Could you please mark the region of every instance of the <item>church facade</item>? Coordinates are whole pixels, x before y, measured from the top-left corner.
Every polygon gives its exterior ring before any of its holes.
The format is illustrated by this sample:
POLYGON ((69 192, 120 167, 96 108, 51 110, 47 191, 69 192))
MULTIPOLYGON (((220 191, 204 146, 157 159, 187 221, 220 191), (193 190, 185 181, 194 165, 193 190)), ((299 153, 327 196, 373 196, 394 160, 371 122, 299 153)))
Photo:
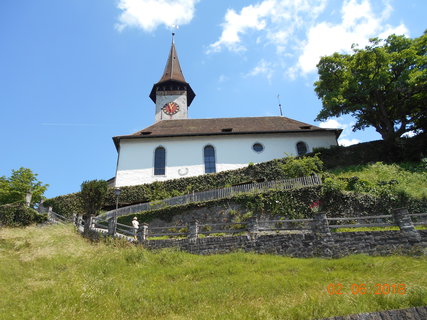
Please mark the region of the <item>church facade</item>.
POLYGON ((258 163, 290 155, 301 155, 320 147, 335 146, 342 129, 325 129, 285 117, 254 117, 199 119, 188 119, 188 108, 196 95, 187 81, 186 82, 181 69, 173 40, 164 72, 159 82, 153 85, 150 96, 155 104, 155 124, 132 134, 113 137, 118 154, 115 182, 116 187, 135 185, 212 173, 244 167, 251 163, 258 163))

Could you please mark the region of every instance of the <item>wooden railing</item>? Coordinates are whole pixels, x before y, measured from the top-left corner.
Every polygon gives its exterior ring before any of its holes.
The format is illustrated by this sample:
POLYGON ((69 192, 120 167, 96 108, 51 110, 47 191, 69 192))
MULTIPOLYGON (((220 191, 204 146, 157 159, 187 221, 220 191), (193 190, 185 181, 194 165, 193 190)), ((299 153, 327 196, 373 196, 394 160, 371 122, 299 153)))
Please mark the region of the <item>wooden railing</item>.
MULTIPOLYGON (((173 225, 161 227, 151 227, 146 224, 142 224, 138 231, 131 226, 117 223, 116 231, 118 235, 128 237, 131 241, 137 232, 140 240, 148 240, 158 238, 177 238, 181 237, 196 238, 201 235, 206 236, 218 236, 247 234, 275 234, 293 232, 311 232, 318 222, 314 219, 287 219, 284 217, 280 219, 270 220, 259 220, 252 218, 243 222, 232 222, 201 224, 196 221, 187 225, 173 225)), ((326 217, 327 223, 327 229, 352 228, 377 227, 384 227, 399 226, 392 215, 379 215, 375 216, 346 217, 334 218, 330 218, 326 217)), ((408 214, 408 215, 414 226, 427 226, 427 213, 408 214)), ((108 232, 108 221, 96 221, 94 224, 96 230, 106 233, 108 232)))
POLYGON ((344 228, 350 228, 373 227, 384 227, 397 226, 393 219, 393 215, 379 215, 375 216, 369 216, 353 217, 331 218, 327 217, 329 228, 333 229, 344 228), (385 222, 379 222, 385 220, 385 222))

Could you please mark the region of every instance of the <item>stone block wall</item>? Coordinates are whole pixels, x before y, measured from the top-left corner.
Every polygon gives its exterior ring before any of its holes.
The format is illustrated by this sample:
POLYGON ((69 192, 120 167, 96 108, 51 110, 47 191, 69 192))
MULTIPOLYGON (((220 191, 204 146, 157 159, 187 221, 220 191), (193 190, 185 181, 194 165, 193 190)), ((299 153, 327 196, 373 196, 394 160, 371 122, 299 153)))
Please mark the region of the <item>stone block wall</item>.
POLYGON ((346 233, 332 233, 331 238, 326 242, 320 240, 312 233, 267 235, 261 235, 253 239, 248 236, 233 236, 211 237, 190 239, 145 240, 140 243, 147 249, 175 248, 191 253, 205 255, 210 254, 227 253, 240 250, 248 252, 275 254, 296 257, 338 257, 353 254, 385 255, 398 253, 407 254, 423 254, 427 247, 427 230, 420 230, 419 232, 421 237, 420 241, 415 241, 400 231, 344 232, 346 233))
POLYGON ((266 253, 297 257, 339 257, 354 254, 383 255, 396 254, 427 254, 427 230, 416 230, 413 225, 406 209, 396 209, 394 213, 395 220, 400 229, 392 231, 338 232, 331 233, 326 215, 322 213, 317 214, 311 222, 311 231, 301 231, 297 233, 267 234, 259 233, 256 219, 249 222, 247 235, 237 236, 198 237, 197 220, 190 227, 189 237, 185 239, 147 240, 145 234, 139 237, 141 245, 149 249, 158 249, 172 247, 195 254, 205 254, 226 253, 239 250, 247 252, 266 253))
POLYGON ((375 320, 379 319, 390 320, 423 320, 427 319, 427 306, 423 306, 419 307, 415 307, 406 309, 392 310, 378 311, 380 312, 364 313, 356 314, 344 316, 339 316, 328 318, 322 320, 375 320))

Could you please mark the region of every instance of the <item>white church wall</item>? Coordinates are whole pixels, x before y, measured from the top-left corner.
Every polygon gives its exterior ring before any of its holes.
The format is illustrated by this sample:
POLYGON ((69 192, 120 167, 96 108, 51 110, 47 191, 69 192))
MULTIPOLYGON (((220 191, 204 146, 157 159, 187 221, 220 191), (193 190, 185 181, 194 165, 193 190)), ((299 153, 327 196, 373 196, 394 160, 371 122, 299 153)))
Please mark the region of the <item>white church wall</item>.
POLYGON ((116 180, 117 187, 141 184, 204 174, 204 146, 211 145, 215 148, 216 172, 235 169, 247 166, 250 162, 255 163, 263 162, 289 155, 297 155, 296 144, 301 141, 305 143, 309 152, 315 147, 329 147, 337 144, 334 133, 330 132, 317 133, 284 134, 260 134, 190 137, 179 137, 136 139, 121 139, 116 180), (166 151, 166 168, 164 176, 154 175, 154 150, 161 145, 166 151), (251 148, 255 142, 264 145, 264 150, 258 154, 251 148))

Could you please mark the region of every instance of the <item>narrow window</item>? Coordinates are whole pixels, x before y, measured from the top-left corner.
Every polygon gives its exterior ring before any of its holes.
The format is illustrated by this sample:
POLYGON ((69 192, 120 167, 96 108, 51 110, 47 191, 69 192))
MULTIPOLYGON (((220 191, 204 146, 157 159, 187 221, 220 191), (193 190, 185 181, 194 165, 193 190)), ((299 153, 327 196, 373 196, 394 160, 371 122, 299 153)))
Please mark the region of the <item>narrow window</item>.
POLYGON ((302 155, 306 154, 308 150, 307 151, 307 146, 303 141, 302 143, 301 141, 296 144, 297 152, 299 156, 302 155))
POLYGON ((165 175, 165 149, 162 147, 157 147, 155 151, 154 160, 154 175, 165 175))
POLYGON ((214 146, 209 145, 204 148, 204 155, 205 169, 205 173, 214 173, 216 172, 215 155, 215 151, 213 147, 214 146))

